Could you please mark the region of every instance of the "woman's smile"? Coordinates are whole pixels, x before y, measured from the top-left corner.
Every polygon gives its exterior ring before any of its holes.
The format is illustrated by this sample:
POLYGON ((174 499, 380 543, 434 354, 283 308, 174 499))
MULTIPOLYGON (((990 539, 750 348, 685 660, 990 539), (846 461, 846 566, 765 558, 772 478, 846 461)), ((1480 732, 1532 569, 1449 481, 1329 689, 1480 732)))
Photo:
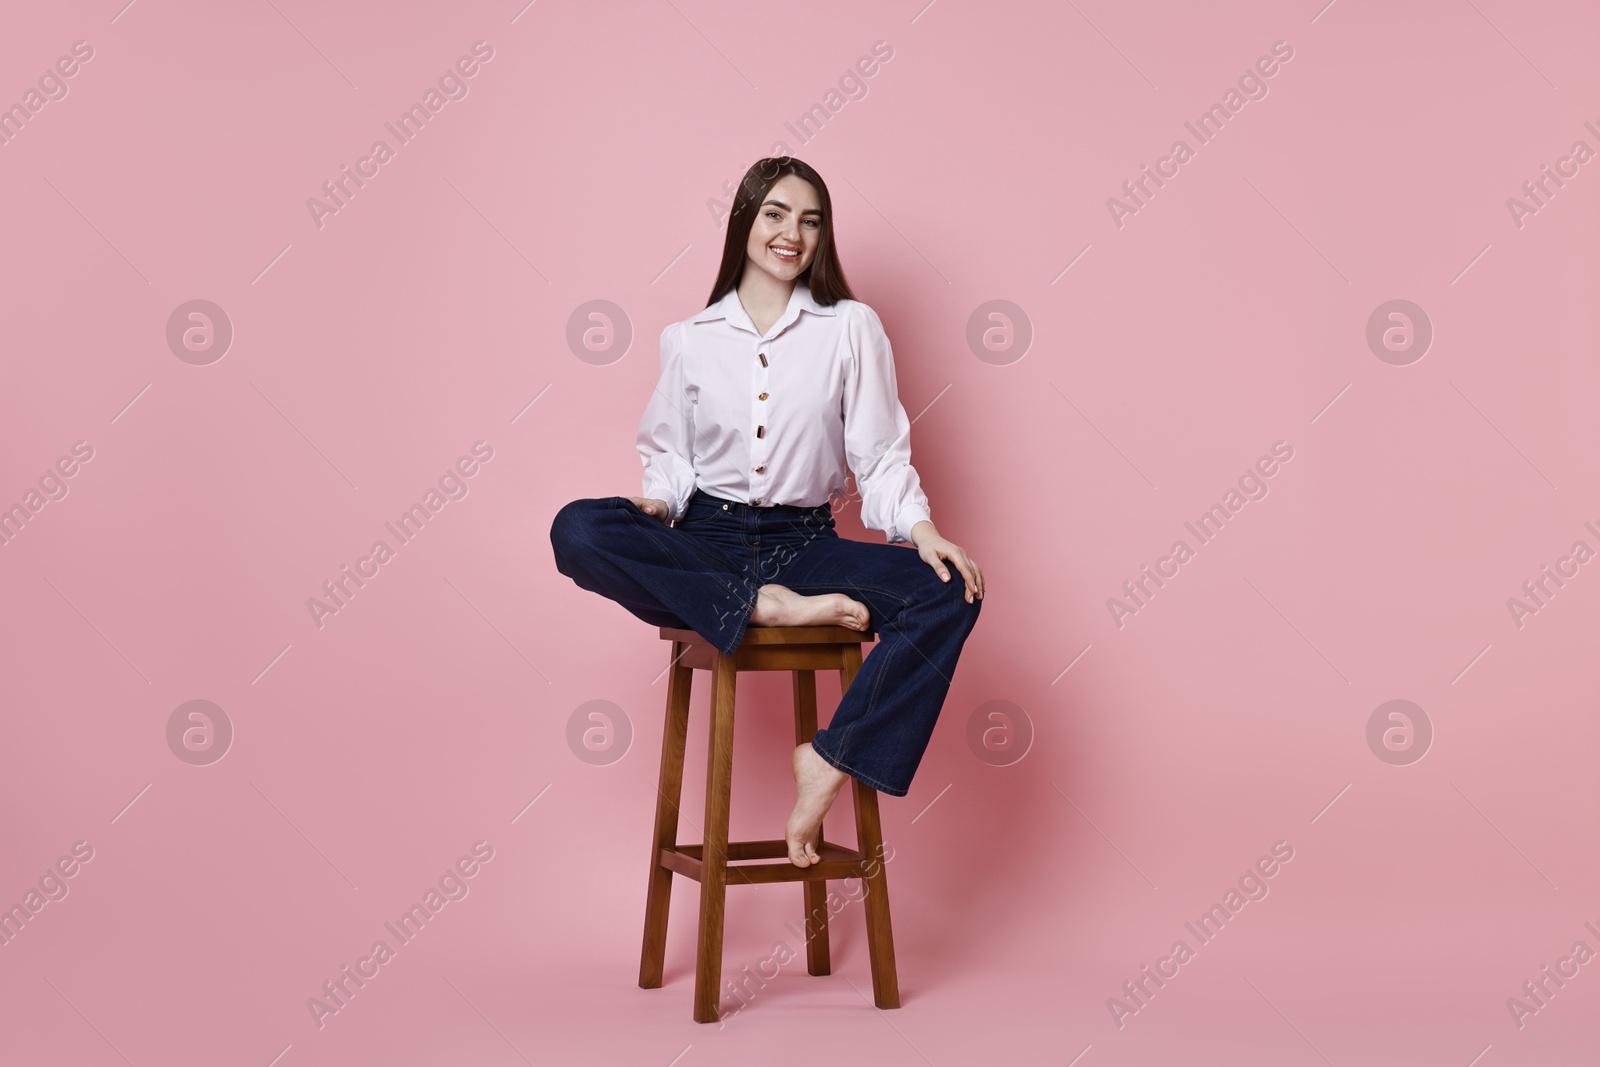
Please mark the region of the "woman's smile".
POLYGON ((754 303, 775 303, 781 310, 793 281, 809 270, 817 253, 823 224, 823 212, 820 196, 811 184, 791 173, 773 183, 752 220, 746 247, 747 262, 759 270, 761 280, 749 279, 756 289, 772 291, 762 294, 741 285, 741 298, 747 298, 747 306, 754 303))

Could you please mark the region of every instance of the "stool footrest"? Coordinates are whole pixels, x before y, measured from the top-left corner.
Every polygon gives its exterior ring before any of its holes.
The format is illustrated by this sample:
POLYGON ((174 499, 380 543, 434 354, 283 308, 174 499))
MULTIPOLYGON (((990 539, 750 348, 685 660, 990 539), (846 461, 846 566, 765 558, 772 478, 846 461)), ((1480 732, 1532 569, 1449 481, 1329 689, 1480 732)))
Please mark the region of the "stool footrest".
MULTIPOLYGON (((861 877, 870 857, 823 840, 818 850, 822 861, 803 868, 788 862, 787 842, 779 839, 728 843, 726 884, 764 884, 798 881, 836 880, 861 877), (743 863, 739 860, 782 859, 777 863, 743 863)), ((662 867, 698 881, 702 880, 704 847, 700 844, 683 844, 661 850, 659 863, 662 867)))

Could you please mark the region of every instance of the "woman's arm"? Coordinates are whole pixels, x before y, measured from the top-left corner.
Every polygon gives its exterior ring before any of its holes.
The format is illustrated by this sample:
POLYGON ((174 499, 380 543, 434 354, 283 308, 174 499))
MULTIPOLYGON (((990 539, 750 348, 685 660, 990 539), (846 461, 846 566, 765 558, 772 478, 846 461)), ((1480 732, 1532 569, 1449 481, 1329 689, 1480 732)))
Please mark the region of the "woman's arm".
MULTIPOLYGON (((696 484, 692 455, 694 405, 686 392, 683 359, 683 323, 672 323, 663 330, 660 340, 660 376, 647 404, 635 439, 644 469, 642 486, 643 498, 664 502, 666 514, 655 515, 665 521, 675 521, 683 515, 696 484)), ((647 508, 648 513, 655 514, 657 509, 647 508)))
POLYGON ((910 423, 898 398, 893 352, 877 313, 866 304, 856 304, 858 313, 847 326, 850 354, 846 361, 842 408, 846 457, 861 495, 861 520, 866 527, 884 532, 889 542, 907 542, 914 525, 931 518, 928 500, 921 487, 919 476, 910 461, 910 423))
POLYGON ((867 527, 885 532, 891 542, 910 541, 943 581, 950 581, 950 573, 943 561, 949 560, 965 578, 967 601, 983 597, 983 575, 961 547, 940 536, 931 520, 928 501, 910 459, 910 423, 898 398, 892 348, 877 313, 866 304, 857 305, 866 313, 849 327, 853 359, 847 364, 843 408, 846 454, 862 497, 862 521, 867 527))

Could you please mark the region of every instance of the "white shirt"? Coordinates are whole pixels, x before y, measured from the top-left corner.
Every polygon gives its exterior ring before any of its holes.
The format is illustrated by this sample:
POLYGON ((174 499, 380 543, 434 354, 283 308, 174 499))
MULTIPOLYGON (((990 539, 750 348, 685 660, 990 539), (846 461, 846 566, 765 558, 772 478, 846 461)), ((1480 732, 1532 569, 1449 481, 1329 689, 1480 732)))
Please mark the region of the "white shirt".
POLYGON ((661 374, 638 429, 637 446, 644 467, 643 496, 665 500, 671 520, 681 519, 693 490, 758 506, 787 505, 814 507, 845 494, 847 467, 856 474, 864 526, 884 532, 890 542, 907 542, 913 524, 930 518, 929 503, 910 460, 910 423, 898 399, 892 350, 877 313, 865 303, 846 299, 826 307, 815 302, 805 280, 796 280, 785 311, 764 336, 759 334, 734 290, 700 313, 665 327, 660 338, 661 374))

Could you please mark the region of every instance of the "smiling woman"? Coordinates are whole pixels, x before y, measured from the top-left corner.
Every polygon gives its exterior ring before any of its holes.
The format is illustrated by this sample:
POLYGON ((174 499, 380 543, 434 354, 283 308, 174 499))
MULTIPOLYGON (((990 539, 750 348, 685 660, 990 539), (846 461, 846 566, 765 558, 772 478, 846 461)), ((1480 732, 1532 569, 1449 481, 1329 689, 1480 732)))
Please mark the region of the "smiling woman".
POLYGON ((792 752, 797 799, 785 832, 789 861, 802 868, 818 862, 820 824, 847 777, 894 796, 906 796, 948 692, 958 657, 981 607, 984 576, 962 547, 939 535, 910 453, 910 422, 898 399, 892 347, 876 310, 853 297, 838 260, 828 188, 813 168, 791 156, 759 160, 745 176, 728 223, 721 266, 704 310, 666 327, 661 334, 661 374, 640 423, 636 443, 644 469, 641 496, 586 497, 563 506, 550 528, 556 566, 583 588, 601 593, 651 625, 692 628, 726 654, 733 654, 748 626, 839 626, 880 635, 827 727, 792 752), (862 522, 892 543, 870 545, 837 536, 830 503, 843 497, 852 470, 860 493, 862 522))

